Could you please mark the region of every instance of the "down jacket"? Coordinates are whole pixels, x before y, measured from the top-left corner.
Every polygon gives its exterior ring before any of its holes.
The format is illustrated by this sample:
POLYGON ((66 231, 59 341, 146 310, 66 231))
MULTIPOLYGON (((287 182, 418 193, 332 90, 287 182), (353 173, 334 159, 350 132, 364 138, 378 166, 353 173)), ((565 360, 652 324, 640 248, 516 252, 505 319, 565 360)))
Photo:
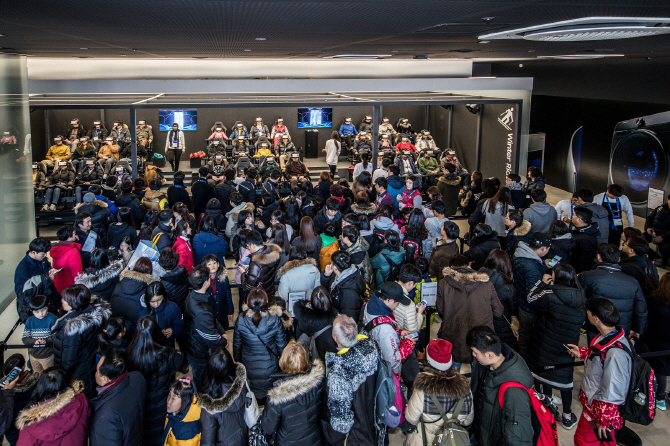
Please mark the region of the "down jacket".
POLYGON ((569 344, 579 345, 580 330, 586 318, 585 299, 583 291, 579 288, 560 285, 547 285, 539 280, 531 290, 527 298, 528 303, 538 312, 538 318, 533 328, 526 356, 528 365, 535 378, 556 388, 572 388, 573 376, 573 371, 571 367, 564 368, 540 369, 545 366, 574 362, 574 358, 568 353, 564 345, 569 344))
POLYGON ((609 214, 608 210, 604 208, 601 204, 593 203, 585 203, 577 207, 585 208, 592 211, 592 223, 597 227, 599 232, 598 239, 598 244, 604 243, 608 243, 609 233, 609 214))
POLYGON ((120 275, 123 270, 123 262, 119 260, 112 263, 106 267, 100 270, 95 270, 90 268, 78 275, 75 279, 75 284, 81 284, 86 286, 93 294, 106 301, 110 301, 114 288, 120 279, 120 275))
POLYGON ((485 325, 493 329, 493 317, 501 317, 503 313, 503 307, 498 298, 493 285, 490 281, 488 275, 474 271, 466 267, 459 268, 444 268, 443 272, 444 278, 438 282, 437 299, 436 305, 438 313, 442 319, 442 323, 438 332, 438 338, 444 339, 452 343, 453 347, 452 354, 454 361, 468 364, 472 363, 472 352, 465 342, 468 331, 472 328, 479 325, 485 325))
POLYGON ((120 280, 115 287, 111 297, 112 316, 117 317, 124 317, 126 328, 130 334, 134 331, 135 319, 137 313, 142 308, 141 301, 145 294, 147 288, 153 281, 152 275, 129 270, 124 270, 120 275, 120 280))
POLYGON ((340 276, 336 276, 333 272, 329 277, 322 273, 320 278, 321 284, 329 289, 332 305, 338 312, 349 316, 358 321, 363 302, 363 298, 365 291, 365 280, 362 272, 354 265, 341 272, 340 276))
MULTIPOLYGON (((109 209, 107 203, 96 199, 89 203, 83 202, 75 206, 73 210, 75 214, 83 213, 86 212, 91 214, 91 229, 97 233, 99 241, 106 240, 107 231, 109 224, 115 222, 116 219, 109 209)), ((84 240, 79 241, 83 244, 84 240)))
POLYGON ((209 303, 209 294, 199 293, 192 290, 187 299, 185 308, 184 317, 187 339, 188 351, 188 355, 204 362, 211 356, 211 352, 220 346, 227 346, 227 340, 221 336, 225 333, 225 330, 214 316, 214 312, 209 303))
POLYGON ((370 260, 371 266, 375 274, 375 279, 376 283, 381 285, 387 281, 393 267, 396 266, 400 267, 404 261, 405 251, 395 251, 389 249, 389 245, 382 245, 383 247, 379 253, 370 260))
POLYGON ((263 288, 269 297, 274 296, 275 292, 275 276, 279 262, 281 253, 281 249, 278 245, 270 243, 265 246, 251 256, 249 267, 246 273, 242 275, 242 287, 245 292, 249 291, 253 288, 259 286, 263 288))
POLYGON ((528 313, 535 314, 535 310, 528 304, 527 297, 532 287, 541 279, 548 268, 540 257, 524 242, 520 242, 518 247, 512 260, 515 286, 517 294, 517 301, 520 309, 528 313))
POLYGON ((517 340, 513 333, 510 325, 512 316, 518 316, 518 305, 516 299, 514 285, 507 283, 503 275, 497 271, 482 267, 478 272, 487 274, 496 291, 496 293, 503 307, 503 317, 493 317, 494 326, 494 330, 503 342, 507 344, 515 350, 518 350, 517 340))
POLYGON ((72 310, 57 320, 51 330, 54 337, 54 355, 55 365, 62 367, 72 376, 78 377, 84 384, 84 393, 89 397, 94 394, 95 382, 94 378, 96 367, 97 332, 105 320, 112 315, 110 304, 94 297, 88 307, 82 310, 72 310))
POLYGON ((453 257, 459 254, 459 247, 455 240, 446 242, 441 239, 437 239, 437 245, 432 252, 429 263, 429 273, 434 276, 439 280, 443 277, 443 269, 449 266, 449 263, 453 257))
POLYGON ((298 340, 303 333, 310 337, 319 331, 327 327, 329 327, 315 339, 315 344, 318 354, 318 358, 324 359, 327 352, 338 352, 337 345, 332 336, 332 324, 338 312, 333 309, 329 312, 321 312, 313 309, 309 303, 304 301, 297 301, 294 306, 295 335, 298 340))
POLYGON ((170 301, 175 302, 183 314, 187 297, 189 293, 188 274, 185 267, 182 265, 177 265, 174 269, 168 271, 161 277, 160 281, 166 289, 167 297, 170 301))
POLYGON ((289 293, 305 292, 305 300, 309 300, 314 289, 320 285, 320 272, 314 259, 309 257, 302 260, 295 259, 289 261, 279 268, 277 275, 279 282, 278 293, 281 298, 288 302, 289 293))
POLYGON ((470 242, 468 250, 463 253, 470 260, 472 269, 479 270, 483 265, 491 251, 501 248, 497 236, 494 232, 491 236, 483 236, 473 237, 470 242))
POLYGON ((376 290, 375 282, 375 278, 368 254, 368 251, 370 247, 368 242, 361 236, 359 236, 355 243, 344 250, 351 256, 351 263, 359 268, 363 272, 366 284, 368 298, 371 294, 372 290, 376 290))
POLYGON ((198 403, 202 409, 200 421, 201 427, 201 446, 231 446, 246 445, 248 441, 248 430, 244 419, 247 388, 247 375, 245 366, 237 362, 236 367, 236 376, 232 384, 227 387, 221 397, 215 398, 205 392, 201 393, 198 403))
MULTIPOLYGON (((257 328, 253 323, 251 319, 254 313, 244 304, 235 325, 233 345, 233 356, 236 362, 240 362, 246 367, 250 390, 255 394, 257 399, 265 398, 268 392, 272 387, 273 380, 272 375, 279 372, 278 360, 287 343, 286 335, 282 320, 282 309, 278 306, 272 306, 261 312, 262 317, 257 328)), ((292 320, 288 321, 292 326, 292 320)))
MULTIPOLYGON (((636 279, 622 272, 620 266, 616 264, 600 263, 592 270, 583 272, 578 276, 587 299, 597 297, 605 298, 611 301, 620 313, 619 327, 623 328, 627 335, 630 329, 639 334, 644 333, 647 323, 648 312, 646 302, 639 284, 636 279)), ((597 333, 596 329, 587 322, 586 326, 588 331, 597 333)))
POLYGON ((431 400, 431 396, 435 396, 448 417, 452 417, 459 399, 465 400, 461 410, 456 416, 463 426, 469 426, 474 418, 473 398, 467 378, 460 374, 455 366, 446 371, 439 371, 431 367, 426 367, 422 372, 418 374, 414 382, 414 390, 405 410, 405 417, 408 422, 418 427, 407 436, 406 446, 424 446, 422 429, 419 423, 424 422, 426 433, 426 443, 432 445, 435 435, 439 433, 444 423, 437 408, 431 400))
POLYGON ((274 444, 284 446, 323 446, 324 442, 321 423, 322 402, 324 393, 325 367, 323 362, 317 359, 313 363, 311 369, 305 374, 292 375, 276 382, 274 387, 268 391, 268 398, 260 420, 263 431, 266 435, 274 435, 274 444))

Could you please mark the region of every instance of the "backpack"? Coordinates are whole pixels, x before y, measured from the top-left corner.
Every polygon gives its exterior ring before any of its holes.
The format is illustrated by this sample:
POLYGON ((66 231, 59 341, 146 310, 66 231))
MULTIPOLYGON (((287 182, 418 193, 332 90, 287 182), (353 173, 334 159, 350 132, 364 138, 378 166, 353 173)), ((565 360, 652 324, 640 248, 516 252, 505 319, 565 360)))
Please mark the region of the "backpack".
POLYGON ((408 240, 403 241, 403 247, 405 251, 405 263, 411 263, 413 259, 414 259, 418 256, 420 252, 420 248, 418 243, 414 241, 408 240))
POLYGON ((327 325, 327 326, 316 332, 312 336, 308 336, 306 333, 302 333, 298 340, 302 344, 306 351, 310 359, 310 363, 317 359, 322 359, 324 358, 319 358, 319 354, 315 342, 318 337, 330 328, 332 328, 332 325, 327 325))
POLYGON ((380 252, 380 256, 381 254, 387 262, 391 268, 388 276, 386 281, 392 281, 394 282, 398 279, 400 267, 402 265, 397 265, 392 262, 385 256, 380 252))
POLYGON ((619 406, 619 413, 625 420, 642 425, 650 425, 654 419, 656 407, 655 403, 656 399, 655 397, 656 381, 655 374, 649 363, 638 355, 635 351, 630 349, 623 343, 617 341, 614 346, 623 350, 631 357, 631 373, 628 392, 624 403, 619 406))
POLYGON ((508 382, 501 385, 498 392, 498 399, 500 407, 503 408, 504 392, 511 387, 517 387, 525 390, 529 396, 531 408, 531 419, 534 432, 533 441, 533 446, 558 446, 557 424, 554 417, 556 415, 553 413, 556 409, 548 398, 516 382, 508 382))
POLYGON ((660 283, 658 275, 654 275, 649 267, 649 260, 645 259, 646 263, 644 270, 634 263, 629 264, 638 271, 644 276, 644 280, 640 284, 644 296, 647 297, 651 296, 654 291, 659 287, 660 283))
MULTIPOLYGON (((434 395, 430 395, 431 400, 438 410, 443 421, 443 425, 433 439, 432 446, 470 446, 470 437, 468 432, 461 424, 458 418, 465 400, 464 398, 458 399, 454 410, 451 417, 447 417, 445 410, 434 395)), ((424 446, 427 446, 427 437, 423 418, 421 418, 422 437, 424 446)))

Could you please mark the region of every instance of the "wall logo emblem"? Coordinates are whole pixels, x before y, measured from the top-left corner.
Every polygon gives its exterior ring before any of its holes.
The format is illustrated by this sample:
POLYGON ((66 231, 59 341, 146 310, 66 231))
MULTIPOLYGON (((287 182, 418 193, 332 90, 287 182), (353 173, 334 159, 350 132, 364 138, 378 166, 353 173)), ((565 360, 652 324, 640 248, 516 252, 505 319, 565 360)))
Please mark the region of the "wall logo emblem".
POLYGON ((499 116, 498 120, 502 125, 504 127, 508 130, 510 131, 512 130, 511 125, 514 121, 513 115, 514 109, 513 107, 508 109, 503 113, 499 116))

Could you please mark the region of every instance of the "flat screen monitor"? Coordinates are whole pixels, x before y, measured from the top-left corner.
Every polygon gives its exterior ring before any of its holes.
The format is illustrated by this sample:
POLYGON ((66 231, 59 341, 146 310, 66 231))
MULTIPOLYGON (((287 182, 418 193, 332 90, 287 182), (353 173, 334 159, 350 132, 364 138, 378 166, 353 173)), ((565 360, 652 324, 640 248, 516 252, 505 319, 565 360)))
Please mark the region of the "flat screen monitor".
POLYGON ((168 131, 172 130, 172 126, 175 122, 179 125, 179 129, 185 131, 193 131, 197 130, 197 110, 159 110, 159 131, 168 131))
POLYGON ((298 108, 298 128, 332 128, 332 108, 298 108))

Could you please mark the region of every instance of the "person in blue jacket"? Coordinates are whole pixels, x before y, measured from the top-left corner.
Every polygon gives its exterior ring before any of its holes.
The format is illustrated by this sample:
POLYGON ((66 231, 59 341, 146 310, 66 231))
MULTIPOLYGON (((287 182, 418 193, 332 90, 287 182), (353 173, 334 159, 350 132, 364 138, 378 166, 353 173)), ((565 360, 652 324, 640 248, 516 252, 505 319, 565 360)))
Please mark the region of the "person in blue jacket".
POLYGON ((135 320, 148 315, 155 319, 163 334, 167 339, 168 343, 173 347, 175 346, 175 339, 184 333, 184 323, 183 316, 177 304, 168 300, 166 291, 162 283, 158 282, 152 282, 148 287, 142 299, 142 307, 135 316, 135 320))
POLYGON ((355 126, 351 123, 351 118, 346 118, 344 122, 341 126, 339 130, 339 134, 342 139, 346 141, 349 148, 353 148, 353 137, 359 133, 355 126))
POLYGON ((222 265, 224 262, 224 257, 228 249, 228 244, 221 234, 219 234, 219 230, 224 228, 219 228, 214 217, 210 215, 206 215, 202 221, 200 229, 195 235, 193 240, 194 262, 198 263, 207 255, 211 254, 215 256, 222 265))
POLYGON ((208 290, 209 296, 209 303, 214 313, 215 318, 225 330, 229 327, 233 320, 234 308, 232 300, 232 293, 230 287, 227 270, 224 263, 221 263, 217 257, 211 253, 201 259, 199 264, 204 266, 209 270, 211 282, 208 290))

